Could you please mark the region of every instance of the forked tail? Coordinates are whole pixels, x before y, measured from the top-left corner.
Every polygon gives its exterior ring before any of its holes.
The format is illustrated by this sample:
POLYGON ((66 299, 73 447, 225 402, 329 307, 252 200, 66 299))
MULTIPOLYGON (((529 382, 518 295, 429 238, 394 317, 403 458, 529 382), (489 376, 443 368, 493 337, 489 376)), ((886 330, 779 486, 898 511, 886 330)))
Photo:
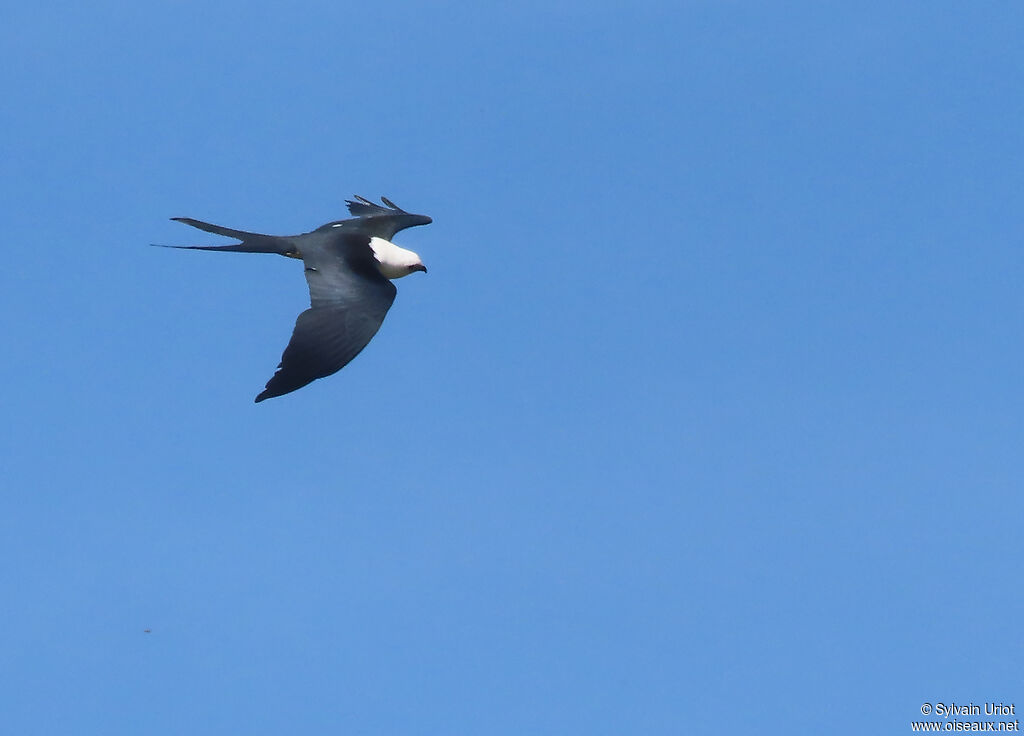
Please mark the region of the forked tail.
POLYGON ((272 253, 290 257, 298 257, 298 252, 291 239, 238 230, 224 227, 189 218, 176 217, 171 219, 211 233, 237 239, 243 242, 235 244, 219 246, 185 246, 163 245, 159 246, 168 248, 255 253, 272 253))

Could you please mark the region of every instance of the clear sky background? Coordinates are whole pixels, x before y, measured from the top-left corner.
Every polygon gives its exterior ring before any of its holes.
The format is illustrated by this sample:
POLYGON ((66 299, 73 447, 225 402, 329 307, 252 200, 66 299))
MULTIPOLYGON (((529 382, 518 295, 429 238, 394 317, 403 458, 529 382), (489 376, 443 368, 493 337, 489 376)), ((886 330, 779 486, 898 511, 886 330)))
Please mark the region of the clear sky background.
POLYGON ((1013 2, 317 3, 100 3, 7 4, 0 13, 0 159, 3 230, 0 467, 0 716, 5 734, 40 735, 904 733, 924 702, 1024 702, 1022 556, 1024 237, 1024 9, 1013 2), (258 232, 296 234, 345 215, 344 198, 383 195, 436 221, 395 238, 421 254, 430 272, 407 277, 377 338, 347 369, 291 395, 254 406, 308 298, 300 263, 272 256, 166 251, 148 243, 217 244, 226 241, 168 220, 182 215, 258 232))

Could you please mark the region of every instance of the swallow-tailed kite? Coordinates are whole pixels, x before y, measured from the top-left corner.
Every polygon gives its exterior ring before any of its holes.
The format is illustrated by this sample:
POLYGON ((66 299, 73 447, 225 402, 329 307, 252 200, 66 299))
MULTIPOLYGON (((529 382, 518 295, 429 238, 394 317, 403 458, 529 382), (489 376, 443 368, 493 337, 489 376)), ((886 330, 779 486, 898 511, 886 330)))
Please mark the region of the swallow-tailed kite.
POLYGON ((293 236, 273 236, 231 229, 188 218, 171 218, 205 231, 238 239, 241 243, 221 246, 167 246, 189 249, 254 253, 273 253, 303 260, 312 306, 300 314, 276 372, 256 398, 258 402, 294 391, 317 379, 333 374, 350 362, 368 343, 377 332, 398 291, 390 281, 417 271, 427 271, 418 254, 395 245, 389 240, 402 229, 432 223, 429 216, 408 213, 383 196, 381 206, 357 195, 346 203, 352 218, 327 223, 310 232, 293 236))

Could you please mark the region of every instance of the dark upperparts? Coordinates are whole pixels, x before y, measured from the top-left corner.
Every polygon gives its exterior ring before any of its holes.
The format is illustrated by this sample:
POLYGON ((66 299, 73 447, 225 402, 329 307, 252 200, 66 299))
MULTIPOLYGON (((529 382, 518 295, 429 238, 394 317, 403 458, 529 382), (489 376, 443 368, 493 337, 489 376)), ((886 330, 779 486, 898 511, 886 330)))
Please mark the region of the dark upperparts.
POLYGON ((410 213, 400 208, 387 198, 381 198, 384 205, 380 205, 358 195, 352 200, 346 200, 346 204, 353 217, 348 219, 329 222, 317 228, 316 232, 328 229, 340 228, 351 231, 357 230, 373 237, 379 237, 390 240, 396 233, 407 228, 430 224, 433 220, 429 216, 410 213))

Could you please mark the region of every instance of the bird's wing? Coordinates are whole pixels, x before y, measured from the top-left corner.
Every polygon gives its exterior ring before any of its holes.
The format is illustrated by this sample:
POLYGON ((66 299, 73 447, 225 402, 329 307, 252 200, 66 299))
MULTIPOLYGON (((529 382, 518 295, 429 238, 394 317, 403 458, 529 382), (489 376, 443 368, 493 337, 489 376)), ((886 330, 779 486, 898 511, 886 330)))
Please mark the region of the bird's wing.
POLYGON ((356 217, 402 214, 409 214, 386 198, 382 197, 383 206, 358 195, 354 195, 354 200, 346 200, 346 204, 350 214, 356 217))
POLYGON ((400 208, 387 198, 381 197, 383 205, 377 204, 365 198, 356 195, 353 200, 346 200, 347 206, 353 217, 348 219, 329 222, 317 228, 316 233, 340 229, 352 232, 359 232, 389 240, 398 232, 407 228, 429 224, 433 221, 429 216, 410 213, 400 208))
POLYGON ((393 284, 380 274, 366 234, 340 231, 307 234, 301 248, 310 295, 311 307, 299 315, 291 338, 276 372, 255 400, 258 402, 294 391, 317 379, 333 374, 352 360, 369 342, 378 330, 397 293, 393 284))

